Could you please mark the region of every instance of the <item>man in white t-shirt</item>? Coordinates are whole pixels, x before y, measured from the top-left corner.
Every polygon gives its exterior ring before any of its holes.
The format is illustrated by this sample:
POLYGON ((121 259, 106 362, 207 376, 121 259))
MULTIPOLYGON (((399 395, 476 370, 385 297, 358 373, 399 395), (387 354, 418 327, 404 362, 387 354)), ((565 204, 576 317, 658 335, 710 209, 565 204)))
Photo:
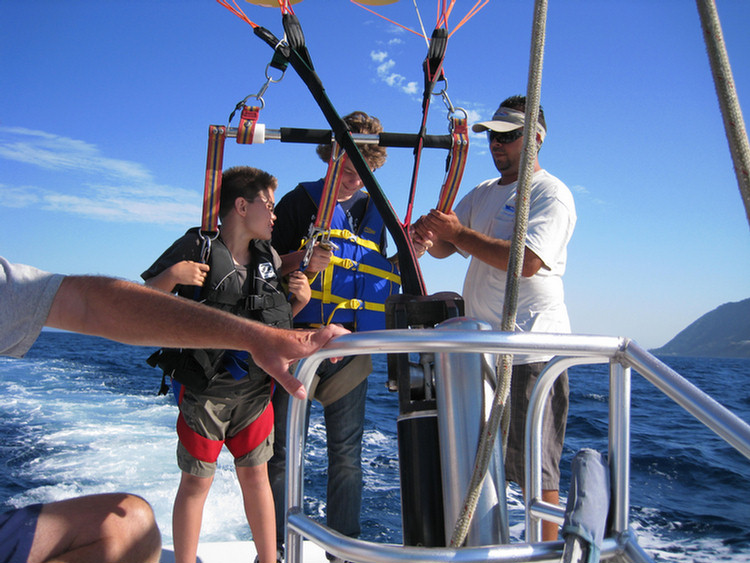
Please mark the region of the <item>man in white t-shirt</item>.
MULTIPOLYGON (((415 244, 426 247, 433 257, 443 258, 457 252, 471 260, 464 283, 463 294, 467 316, 490 322, 496 330, 501 330, 507 272, 514 226, 517 184, 520 170, 525 114, 525 97, 514 96, 503 101, 491 121, 473 124, 474 132, 488 131, 492 159, 501 176, 481 183, 462 199, 453 212, 446 214, 433 209, 414 224, 413 235, 415 244)), ((570 326, 564 299, 562 276, 565 270, 568 244, 576 222, 576 213, 572 195, 564 183, 541 168, 536 155, 530 192, 529 215, 522 272, 518 293, 516 330, 555 333, 570 333, 570 326)), ((506 456, 506 478, 523 485, 524 479, 523 438, 528 399, 537 377, 551 356, 540 353, 515 355, 511 387, 511 419, 506 456)), ((559 464, 567 419, 568 397, 567 374, 563 374, 556 382, 545 412, 543 434, 543 500, 555 504, 559 502, 559 464)), ((540 107, 536 137, 537 153, 546 135, 546 121, 540 107)), ((543 540, 557 539, 557 525, 544 521, 543 540)))

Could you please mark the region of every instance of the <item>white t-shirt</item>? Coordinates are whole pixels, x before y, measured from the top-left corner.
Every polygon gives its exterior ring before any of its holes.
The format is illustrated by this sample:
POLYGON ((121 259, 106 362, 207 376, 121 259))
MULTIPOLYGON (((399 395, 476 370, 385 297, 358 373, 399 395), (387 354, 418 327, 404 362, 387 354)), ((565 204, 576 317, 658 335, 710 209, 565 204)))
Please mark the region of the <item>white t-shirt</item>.
MULTIPOLYGON (((564 183, 544 170, 534 172, 531 186, 526 246, 541 258, 543 265, 534 276, 520 278, 516 322, 516 330, 555 333, 570 333, 570 325, 565 305, 562 277, 566 268, 567 245, 572 235, 576 221, 576 213, 572 194, 564 183)), ((500 185, 497 178, 481 183, 462 199, 454 210, 463 225, 493 238, 511 240, 514 226, 517 183, 500 185)), ((467 316, 487 321, 497 330, 501 328, 507 272, 489 265, 472 256, 464 284, 463 293, 467 316)), ((548 360, 551 356, 542 354, 524 355, 514 356, 514 365, 548 360)), ((458 251, 467 258, 468 253, 458 251)))
POLYGON ((64 275, 52 274, 26 265, 12 264, 0 256, 0 313, 0 355, 21 357, 27 352, 38 336, 47 319, 51 307, 64 275))

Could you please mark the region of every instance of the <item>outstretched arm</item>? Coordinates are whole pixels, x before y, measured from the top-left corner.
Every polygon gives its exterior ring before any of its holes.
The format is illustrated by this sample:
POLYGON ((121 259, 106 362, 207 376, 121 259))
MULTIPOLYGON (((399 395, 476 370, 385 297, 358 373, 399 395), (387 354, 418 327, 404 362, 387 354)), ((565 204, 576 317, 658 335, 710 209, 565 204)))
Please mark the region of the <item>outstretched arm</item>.
POLYGON ((315 352, 334 337, 349 332, 340 327, 330 326, 315 330, 297 331, 277 329, 130 282, 97 276, 69 276, 62 281, 46 322, 47 326, 103 337, 130 345, 247 350, 257 364, 282 385, 293 396, 304 400, 306 394, 301 384, 287 371, 291 363, 315 352))

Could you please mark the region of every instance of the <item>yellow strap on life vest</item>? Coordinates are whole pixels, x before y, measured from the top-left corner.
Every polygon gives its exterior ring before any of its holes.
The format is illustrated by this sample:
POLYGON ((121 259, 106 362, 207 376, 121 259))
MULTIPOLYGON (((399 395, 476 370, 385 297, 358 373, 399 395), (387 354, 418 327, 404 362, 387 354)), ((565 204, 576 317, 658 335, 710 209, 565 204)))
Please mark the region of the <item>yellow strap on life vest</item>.
POLYGON ((371 302, 364 301, 355 298, 351 299, 345 299, 329 295, 327 301, 324 300, 323 292, 313 290, 310 297, 321 300, 324 303, 338 303, 326 321, 326 325, 331 323, 336 312, 341 309, 342 310, 346 309, 355 310, 363 309, 378 312, 385 312, 385 305, 371 302))
POLYGON ((360 237, 348 230, 344 229, 331 229, 329 233, 330 238, 338 238, 350 241, 355 243, 358 245, 377 252, 380 253, 380 245, 374 242, 360 237))
POLYGON ((400 285, 401 279, 399 275, 390 271, 357 262, 348 258, 341 258, 333 255, 330 262, 329 267, 332 265, 341 267, 350 270, 355 270, 359 272, 379 277, 400 285))

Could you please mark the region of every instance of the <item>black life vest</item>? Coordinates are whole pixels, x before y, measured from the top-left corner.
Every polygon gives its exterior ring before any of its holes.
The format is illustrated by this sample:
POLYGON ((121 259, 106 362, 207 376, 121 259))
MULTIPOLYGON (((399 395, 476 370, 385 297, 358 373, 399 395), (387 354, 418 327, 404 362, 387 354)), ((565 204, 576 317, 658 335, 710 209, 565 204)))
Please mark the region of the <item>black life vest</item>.
MULTIPOLYGON (((208 259, 209 271, 203 286, 178 286, 177 293, 182 296, 254 321, 278 328, 292 328, 292 310, 274 264, 274 257, 269 241, 253 240, 250 245, 251 259, 247 271, 248 280, 243 284, 234 264, 232 255, 221 239, 217 238, 212 243, 208 259)), ((154 367, 158 366, 169 376, 197 392, 204 391, 215 377, 227 369, 222 359, 226 355, 223 350, 160 349, 146 361, 154 367)), ((195 256, 185 256, 189 260, 200 261, 201 242, 197 227, 187 231, 186 236, 192 234, 196 237, 196 243, 188 248, 195 248, 195 256)), ((248 355, 247 361, 247 374, 251 377, 269 378, 248 355)), ((168 388, 164 376, 159 394, 165 394, 168 388)))
MULTIPOLYGON (((291 308, 275 267, 270 241, 254 240, 250 242, 251 260, 246 273, 251 282, 245 284, 246 293, 241 285, 241 280, 235 268, 232 255, 221 239, 218 238, 212 242, 208 260, 209 270, 205 283, 201 288, 193 286, 179 286, 178 294, 184 297, 202 302, 207 305, 221 309, 236 315, 261 322, 267 325, 282 328, 292 328, 292 315, 291 308)), ((187 231, 198 236, 198 227, 187 231)))

